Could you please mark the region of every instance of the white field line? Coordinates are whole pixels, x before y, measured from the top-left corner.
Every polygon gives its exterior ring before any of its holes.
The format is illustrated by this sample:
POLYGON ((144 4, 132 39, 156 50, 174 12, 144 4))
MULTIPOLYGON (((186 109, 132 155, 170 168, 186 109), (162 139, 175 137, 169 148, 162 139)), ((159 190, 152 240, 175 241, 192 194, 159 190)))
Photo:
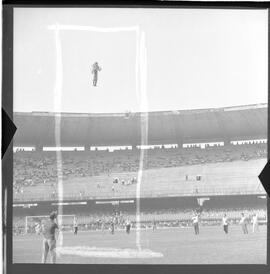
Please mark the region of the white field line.
POLYGON ((163 254, 159 252, 154 252, 148 249, 130 249, 108 248, 93 247, 83 246, 76 246, 74 247, 61 247, 56 249, 57 255, 75 255, 83 257, 107 258, 152 258, 163 257, 163 254))

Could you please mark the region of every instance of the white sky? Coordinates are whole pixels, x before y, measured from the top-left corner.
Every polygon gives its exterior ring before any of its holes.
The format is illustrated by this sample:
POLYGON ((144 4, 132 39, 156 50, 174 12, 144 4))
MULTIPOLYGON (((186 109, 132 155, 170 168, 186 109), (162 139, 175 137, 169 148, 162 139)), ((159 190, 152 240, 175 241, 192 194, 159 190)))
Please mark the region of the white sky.
MULTIPOLYGON (((145 32, 147 53, 147 86, 146 93, 149 111, 205 108, 261 103, 267 103, 267 10, 221 10, 163 9, 74 9, 16 8, 14 14, 14 111, 55 111, 56 48, 54 31, 48 29, 48 25, 61 24, 103 27, 123 27, 138 26, 145 32)), ((134 32, 104 33, 65 30, 60 33, 62 49, 63 71, 63 86, 61 102, 61 112, 109 112, 140 111, 140 102, 136 95, 135 84, 136 36, 134 32), (102 68, 99 77, 98 87, 93 87, 90 71, 90 66, 97 60, 102 68)))

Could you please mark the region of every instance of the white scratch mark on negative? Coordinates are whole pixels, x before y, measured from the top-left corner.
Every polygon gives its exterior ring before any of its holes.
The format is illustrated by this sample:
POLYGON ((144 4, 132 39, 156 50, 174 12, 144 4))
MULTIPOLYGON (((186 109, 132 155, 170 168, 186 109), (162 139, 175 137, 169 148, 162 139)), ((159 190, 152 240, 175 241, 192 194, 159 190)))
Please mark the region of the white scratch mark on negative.
MULTIPOLYGON (((147 67, 146 58, 145 33, 143 32, 140 36, 140 31, 139 26, 121 27, 100 27, 80 25, 62 25, 57 24, 53 25, 49 25, 47 29, 55 31, 56 36, 57 58, 57 77, 55 92, 56 92, 55 105, 59 107, 61 106, 62 78, 62 55, 61 42, 59 32, 65 30, 74 30, 110 33, 115 32, 135 31, 137 40, 136 47, 136 69, 135 67, 136 75, 136 92, 141 110, 142 111, 147 112, 141 115, 141 145, 146 145, 148 141, 148 104, 146 90, 147 67)), ((140 164, 138 175, 138 182, 136 190, 136 199, 137 203, 136 212, 136 220, 137 224, 136 235, 136 245, 139 250, 141 250, 140 230, 139 228, 140 220, 140 193, 143 168, 143 164, 145 156, 145 151, 141 149, 140 164)), ((58 198, 61 202, 63 199, 62 169, 62 161, 61 150, 57 154, 58 182, 58 198)), ((60 135, 61 115, 56 116, 55 129, 56 143, 60 145, 60 135)), ((62 207, 59 209, 61 213, 62 215, 62 207)), ((63 241, 61 239, 60 244, 61 245, 63 241)))
POLYGON ((140 249, 142 250, 134 249, 128 249, 106 248, 88 247, 86 246, 77 246, 73 247, 57 247, 56 251, 58 255, 75 255, 83 257, 107 258, 159 258, 163 257, 163 254, 158 252, 154 252, 148 249, 140 249))
MULTIPOLYGON (((55 30, 54 28, 55 33, 56 55, 56 78, 54 94, 54 106, 56 115, 55 116, 55 143, 56 147, 61 148, 61 124, 62 90, 63 74, 62 51, 60 35, 59 30, 59 25, 57 24, 55 30)), ((58 201, 61 202, 63 201, 63 181, 62 158, 62 154, 61 150, 57 150, 56 153, 57 175, 57 180, 58 192, 57 190, 58 197, 58 201)), ((58 204, 58 215, 63 215, 63 206, 58 204)), ((63 238, 60 232, 59 239, 59 245, 62 246, 63 244, 63 238)), ((62 224, 62 218, 58 218, 58 224, 61 228, 62 224)))
MULTIPOLYGON (((144 146, 148 144, 148 101, 146 88, 147 74, 147 59, 146 52, 145 35, 145 31, 137 34, 137 56, 136 60, 138 60, 138 65, 136 71, 136 79, 137 85, 136 94, 140 105, 141 117, 141 145, 145 145, 144 146)), ((141 187, 143 172, 144 163, 147 156, 145 149, 140 149, 140 156, 138 176, 136 191, 136 245, 139 250, 141 250, 140 223, 140 209, 141 187)))
POLYGON ((84 31, 101 32, 105 32, 103 33, 112 32, 110 33, 115 32, 134 31, 138 31, 139 27, 138 26, 122 27, 98 27, 94 26, 76 25, 59 25, 55 24, 57 25, 49 25, 48 28, 49 30, 53 30, 57 29, 60 30, 75 30, 84 31))

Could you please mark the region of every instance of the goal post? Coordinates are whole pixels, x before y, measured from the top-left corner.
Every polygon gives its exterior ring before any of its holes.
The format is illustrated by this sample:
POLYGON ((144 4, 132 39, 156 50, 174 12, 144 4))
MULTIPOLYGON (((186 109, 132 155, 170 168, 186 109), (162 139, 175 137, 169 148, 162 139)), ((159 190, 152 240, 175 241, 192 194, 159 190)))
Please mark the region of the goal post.
MULTIPOLYGON (((38 216, 26 216, 25 219, 25 234, 31 233, 35 232, 35 227, 36 225, 41 223, 44 220, 48 220, 50 216, 46 215, 40 215, 38 216)), ((57 221, 58 225, 61 229, 65 229, 66 226, 72 226, 76 217, 76 215, 58 215, 57 217, 57 221)))

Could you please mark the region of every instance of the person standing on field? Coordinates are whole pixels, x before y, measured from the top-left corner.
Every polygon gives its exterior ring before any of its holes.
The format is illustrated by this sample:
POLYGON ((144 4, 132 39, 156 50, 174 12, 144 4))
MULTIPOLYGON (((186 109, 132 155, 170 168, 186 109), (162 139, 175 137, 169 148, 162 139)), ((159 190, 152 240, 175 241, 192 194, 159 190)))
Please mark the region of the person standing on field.
POLYGON ((78 226, 77 217, 74 217, 73 226, 74 231, 74 235, 77 235, 78 231, 78 226))
POLYGON ((252 217, 252 232, 254 233, 256 232, 254 231, 259 232, 258 218, 258 214, 256 213, 254 213, 252 217))
POLYGON ((192 216, 192 221, 194 228, 195 235, 198 235, 199 233, 199 214, 195 212, 193 218, 192 216))
POLYGON ((126 233, 129 234, 130 232, 131 227, 131 223, 129 218, 127 218, 126 223, 126 233))
POLYGON ((244 234, 248 234, 247 222, 247 218, 246 217, 243 212, 242 214, 241 212, 241 217, 240 222, 239 222, 242 228, 242 230, 244 234))
POLYGON ((222 219, 223 231, 224 229, 225 234, 228 234, 228 219, 226 214, 225 213, 222 219))
POLYGON ((47 259, 48 253, 50 253, 51 261, 52 263, 56 263, 56 250, 55 252, 56 246, 56 241, 58 237, 58 230, 59 230, 58 226, 56 222, 57 214, 56 212, 52 212, 49 217, 49 219, 44 221, 41 225, 41 233, 43 236, 43 246, 42 263, 46 263, 47 259))

